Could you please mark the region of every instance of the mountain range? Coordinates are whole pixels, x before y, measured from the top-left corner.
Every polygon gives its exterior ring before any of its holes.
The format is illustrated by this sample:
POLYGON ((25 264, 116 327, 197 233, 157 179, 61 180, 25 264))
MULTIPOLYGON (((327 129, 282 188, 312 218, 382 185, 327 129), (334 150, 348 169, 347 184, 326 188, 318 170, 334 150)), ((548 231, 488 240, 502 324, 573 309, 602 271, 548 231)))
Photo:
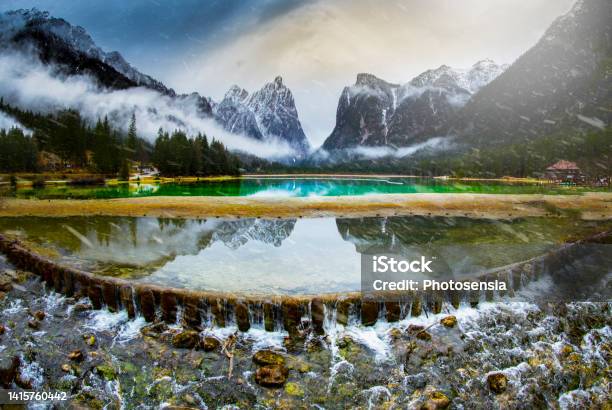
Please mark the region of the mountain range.
MULTIPOLYGON (((368 73, 358 74, 354 84, 343 89, 338 102, 335 127, 321 148, 330 153, 358 147, 367 148, 385 147, 392 150, 425 144, 432 139, 448 139, 462 149, 518 143, 558 133, 578 133, 606 128, 612 119, 612 3, 608 0, 578 0, 569 12, 555 20, 538 43, 521 56, 511 65, 501 65, 489 60, 479 61, 468 69, 456 69, 445 65, 424 72, 403 85, 388 82, 368 73)), ((198 117, 213 120, 226 131, 266 143, 272 140, 282 141, 295 150, 294 158, 306 158, 310 149, 308 140, 302 128, 292 93, 280 76, 251 94, 239 86, 232 86, 219 103, 197 93, 179 94, 159 81, 135 69, 117 52, 104 52, 84 29, 40 11, 34 9, 11 11, 0 14, 0 49, 33 52, 43 63, 55 67, 63 76, 88 75, 106 89, 121 90, 142 87, 157 92, 182 104, 195 104, 198 117)))
POLYGON ((475 63, 469 70, 455 69, 445 65, 422 73, 404 85, 392 84, 366 73, 358 74, 355 84, 344 89, 339 100, 335 128, 323 144, 323 149, 330 150, 368 146, 372 147, 381 146, 401 147, 417 143, 419 138, 425 136, 434 136, 441 128, 472 96, 489 83, 506 69, 507 65, 499 65, 489 59, 475 63))

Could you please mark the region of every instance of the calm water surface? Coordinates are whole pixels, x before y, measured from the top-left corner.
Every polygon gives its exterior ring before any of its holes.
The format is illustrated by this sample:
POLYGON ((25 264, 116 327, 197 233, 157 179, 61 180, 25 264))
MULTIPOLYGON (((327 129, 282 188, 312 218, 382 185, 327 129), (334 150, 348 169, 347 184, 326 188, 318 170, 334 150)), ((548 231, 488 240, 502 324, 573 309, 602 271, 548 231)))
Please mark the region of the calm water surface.
POLYGON ((0 232, 18 237, 37 249, 58 258, 63 263, 107 275, 184 288, 255 293, 304 294, 359 290, 361 254, 393 253, 410 257, 433 253, 444 259, 450 268, 444 275, 461 278, 479 272, 533 257, 569 239, 584 236, 604 228, 612 222, 590 222, 565 218, 527 218, 515 220, 479 220, 466 218, 424 217, 277 219, 228 219, 186 220, 151 218, 101 217, 25 218, 0 218, 0 232))
POLYGON ((282 197, 335 196, 379 194, 442 193, 530 194, 578 194, 587 188, 567 187, 555 185, 508 183, 485 181, 455 181, 427 178, 306 178, 302 177, 290 178, 267 178, 245 178, 233 180, 184 183, 123 184, 110 186, 84 186, 48 185, 42 188, 25 188, 10 192, 8 194, 23 198, 57 199, 64 198, 82 199, 139 197, 150 196, 247 196, 282 197))

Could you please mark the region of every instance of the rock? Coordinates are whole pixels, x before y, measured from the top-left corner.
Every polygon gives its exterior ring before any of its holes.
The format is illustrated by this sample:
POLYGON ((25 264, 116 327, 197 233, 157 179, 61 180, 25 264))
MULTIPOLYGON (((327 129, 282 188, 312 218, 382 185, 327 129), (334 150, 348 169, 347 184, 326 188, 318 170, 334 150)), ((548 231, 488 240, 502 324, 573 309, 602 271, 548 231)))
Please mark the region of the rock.
POLYGON ((502 373, 492 373, 487 376, 487 382, 491 391, 497 394, 503 393, 507 388, 507 383, 508 381, 506 375, 502 373))
POLYGON ((0 336, 4 334, 6 331, 6 329, 4 325, 0 325, 0 336))
POLYGON ((71 370, 71 366, 68 364, 62 364, 61 368, 62 370, 62 371, 66 372, 70 372, 71 370))
POLYGON ((221 343, 220 340, 214 337, 204 337, 200 342, 200 346, 204 351, 209 352, 218 349, 221 343))
POLYGON ((338 339, 336 343, 338 348, 343 349, 347 348, 354 343, 351 337, 349 336, 343 336, 342 338, 338 339))
POLYGON ((428 398, 421 408, 423 410, 437 410, 446 409, 450 404, 450 399, 443 393, 439 391, 432 391, 428 396, 428 398))
POLYGON ((268 350, 260 350, 253 355, 253 362, 259 365, 265 366, 266 365, 284 365, 285 359, 281 354, 268 350))
POLYGON ((268 365, 258 368, 255 375, 255 379, 258 384, 265 387, 280 387, 284 385, 287 379, 288 375, 288 370, 282 365, 277 364, 275 365, 268 365))
POLYGON ((94 309, 93 308, 93 306, 89 303, 78 303, 74 305, 74 311, 76 312, 80 312, 90 310, 94 309))
POLYGON ((94 335, 83 335, 83 338, 88 346, 92 346, 96 343, 96 339, 94 335))
POLYGON ((290 382, 285 385, 285 392, 289 395, 291 396, 302 397, 304 396, 304 391, 300 386, 299 384, 291 382, 290 382))
POLYGON ((40 310, 34 312, 33 316, 38 320, 40 321, 44 320, 45 316, 46 316, 44 311, 40 310))
POLYGON ((424 328, 424 327, 425 326, 412 324, 408 326, 407 331, 407 332, 412 333, 417 333, 425 329, 424 328))
POLYGON ((4 352, 0 357, 0 385, 6 388, 10 388, 11 385, 17 374, 18 369, 20 365, 20 361, 19 356, 15 355, 14 356, 4 352))
POLYGON ((28 324, 28 327, 33 328, 31 329, 38 330, 40 327, 40 322, 36 320, 32 319, 34 320, 29 320, 27 324, 28 324))
POLYGON ((155 337, 159 337, 159 334, 162 333, 168 329, 168 327, 165 323, 161 322, 158 322, 153 324, 142 327, 140 331, 144 336, 155 337))
POLYGON ((451 315, 446 317, 445 317, 440 320, 440 324, 444 325, 446 327, 451 328, 457 325, 457 320, 455 316, 451 315))
POLYGON ((1 275, 0 276, 0 291, 5 292, 9 292, 12 288, 12 278, 7 275, 3 274, 1 275))
POLYGON ((426 341, 430 341, 432 338, 431 334, 425 331, 420 331, 420 332, 416 334, 416 338, 420 340, 426 341))
POLYGON ((389 334, 393 339, 397 339, 401 338, 402 334, 401 330, 397 328, 393 328, 389 330, 389 334))
POLYGON ((68 358, 73 361, 77 361, 78 362, 82 361, 84 357, 81 351, 79 350, 74 350, 68 354, 68 358))
POLYGON ((177 348, 185 348, 192 349, 196 347, 199 343, 200 339, 199 334, 197 331, 190 330, 186 330, 173 336, 172 341, 172 345, 177 348))

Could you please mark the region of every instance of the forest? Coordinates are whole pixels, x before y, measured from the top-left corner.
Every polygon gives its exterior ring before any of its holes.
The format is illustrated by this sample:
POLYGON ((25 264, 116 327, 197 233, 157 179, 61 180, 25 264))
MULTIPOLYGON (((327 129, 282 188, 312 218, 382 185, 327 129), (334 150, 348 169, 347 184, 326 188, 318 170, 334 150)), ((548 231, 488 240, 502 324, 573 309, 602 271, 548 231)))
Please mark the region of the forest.
POLYGON ((27 129, 13 128, 8 130, 0 129, 0 172, 10 173, 23 172, 37 172, 47 170, 81 169, 110 176, 118 175, 123 179, 127 179, 133 164, 143 165, 153 163, 163 176, 194 175, 198 176, 237 175, 240 171, 240 160, 229 152, 221 142, 214 139, 209 142, 207 136, 201 134, 190 139, 183 131, 175 131, 171 134, 160 129, 154 146, 138 135, 135 115, 133 115, 127 133, 112 127, 107 116, 91 126, 76 110, 62 110, 54 114, 43 114, 21 110, 6 103, 0 98, 0 110, 13 117, 27 129))

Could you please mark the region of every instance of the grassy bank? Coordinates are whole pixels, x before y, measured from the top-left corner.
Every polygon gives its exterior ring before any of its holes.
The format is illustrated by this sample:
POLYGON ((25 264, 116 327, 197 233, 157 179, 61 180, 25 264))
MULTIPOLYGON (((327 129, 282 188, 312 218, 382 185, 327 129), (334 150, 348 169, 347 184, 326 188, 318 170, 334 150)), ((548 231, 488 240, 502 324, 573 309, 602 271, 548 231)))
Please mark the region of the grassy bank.
POLYGON ((290 198, 216 197, 148 197, 90 200, 40 200, 4 198, 0 201, 0 216, 69 216, 84 215, 139 216, 191 218, 204 217, 266 217, 375 216, 412 215, 437 216, 460 216, 484 218, 513 218, 529 216, 579 216, 586 219, 612 219, 612 193, 599 192, 568 196, 548 195, 457 194, 393 194, 358 196, 290 198))

